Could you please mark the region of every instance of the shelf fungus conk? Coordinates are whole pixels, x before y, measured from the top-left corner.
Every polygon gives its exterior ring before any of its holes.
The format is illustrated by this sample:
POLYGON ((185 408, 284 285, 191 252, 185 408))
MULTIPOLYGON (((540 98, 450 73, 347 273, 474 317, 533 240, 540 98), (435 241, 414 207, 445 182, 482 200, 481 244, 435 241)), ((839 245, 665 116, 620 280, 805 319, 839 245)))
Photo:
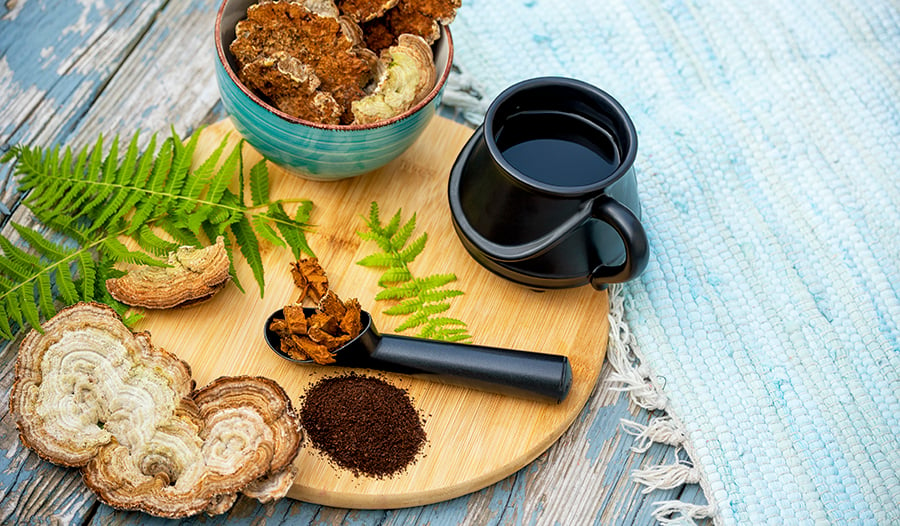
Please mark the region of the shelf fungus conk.
POLYGON ((22 442, 44 459, 65 466, 81 468, 85 483, 106 503, 117 508, 142 511, 159 517, 178 518, 205 512, 210 514, 225 513, 243 491, 264 502, 285 496, 296 474, 293 463, 305 438, 298 417, 285 391, 271 379, 247 376, 223 377, 196 391, 187 363, 151 343, 149 332, 132 333, 110 307, 95 303, 79 303, 64 310, 25 337, 19 348, 10 406, 22 442))
POLYGON ((401 114, 411 108, 429 93, 436 81, 436 72, 431 48, 422 37, 410 34, 399 35, 398 43, 381 52, 378 70, 378 82, 373 92, 361 99, 352 103, 352 110, 356 123, 367 124, 388 119, 401 114))
POLYGON ((363 89, 372 78, 372 70, 378 55, 365 48, 360 27, 348 18, 342 17, 321 16, 299 3, 282 1, 253 4, 248 8, 247 17, 236 24, 236 39, 229 45, 238 65, 237 73, 242 82, 270 100, 282 111, 301 119, 328 124, 348 124, 352 118, 349 108, 351 101, 359 99, 365 94, 363 89))
POLYGON ((230 261, 224 243, 224 239, 220 236, 213 245, 202 248, 183 246, 168 254, 168 267, 141 265, 127 272, 124 276, 107 280, 106 285, 109 292, 115 299, 128 305, 153 309, 163 309, 193 305, 209 299, 230 281, 230 261))

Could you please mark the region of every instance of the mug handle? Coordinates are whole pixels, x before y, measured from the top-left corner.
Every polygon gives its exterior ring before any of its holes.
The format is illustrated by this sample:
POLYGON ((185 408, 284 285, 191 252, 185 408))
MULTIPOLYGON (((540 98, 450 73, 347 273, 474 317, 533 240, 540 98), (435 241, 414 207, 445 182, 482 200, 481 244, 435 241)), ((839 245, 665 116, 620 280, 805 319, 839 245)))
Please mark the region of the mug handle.
POLYGON ((638 219, 630 209, 614 199, 604 194, 595 198, 591 210, 592 217, 608 224, 615 230, 624 242, 625 250, 625 259, 623 263, 613 266, 599 265, 591 273, 590 280, 592 287, 598 290, 603 290, 611 283, 625 282, 641 274, 649 261, 649 245, 645 230, 638 219))

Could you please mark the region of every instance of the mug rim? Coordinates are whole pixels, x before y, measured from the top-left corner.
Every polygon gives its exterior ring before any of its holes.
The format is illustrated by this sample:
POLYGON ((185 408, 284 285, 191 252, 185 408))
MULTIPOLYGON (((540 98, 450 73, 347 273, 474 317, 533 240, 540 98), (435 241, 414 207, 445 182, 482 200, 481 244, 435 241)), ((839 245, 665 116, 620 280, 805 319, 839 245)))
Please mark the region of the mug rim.
POLYGON ((563 197, 581 196, 601 192, 608 186, 625 175, 634 163, 637 151, 637 133, 633 121, 620 103, 607 92, 587 82, 574 78, 554 76, 543 76, 524 80, 510 86, 501 92, 491 103, 486 111, 483 123, 484 140, 493 161, 516 182, 524 185, 528 188, 538 190, 546 194, 563 197), (533 178, 514 167, 502 154, 496 142, 494 122, 499 111, 508 100, 525 91, 553 87, 565 87, 585 93, 594 99, 601 101, 609 111, 610 117, 622 125, 631 146, 624 153, 617 169, 607 176, 594 182, 583 185, 556 185, 533 178))

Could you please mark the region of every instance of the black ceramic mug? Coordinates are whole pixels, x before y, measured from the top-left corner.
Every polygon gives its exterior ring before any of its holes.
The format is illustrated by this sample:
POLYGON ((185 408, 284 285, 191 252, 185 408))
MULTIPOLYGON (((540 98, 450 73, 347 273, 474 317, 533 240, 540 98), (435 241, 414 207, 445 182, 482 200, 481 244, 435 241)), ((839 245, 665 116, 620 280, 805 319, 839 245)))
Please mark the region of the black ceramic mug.
POLYGON ((648 240, 640 221, 641 211, 633 165, 637 148, 637 137, 634 125, 622 106, 603 90, 578 80, 554 76, 525 80, 505 90, 490 104, 485 120, 462 149, 451 171, 448 192, 453 224, 465 248, 479 263, 498 275, 528 287, 542 289, 574 287, 589 283, 600 291, 608 284, 633 279, 643 271, 649 258, 648 240))

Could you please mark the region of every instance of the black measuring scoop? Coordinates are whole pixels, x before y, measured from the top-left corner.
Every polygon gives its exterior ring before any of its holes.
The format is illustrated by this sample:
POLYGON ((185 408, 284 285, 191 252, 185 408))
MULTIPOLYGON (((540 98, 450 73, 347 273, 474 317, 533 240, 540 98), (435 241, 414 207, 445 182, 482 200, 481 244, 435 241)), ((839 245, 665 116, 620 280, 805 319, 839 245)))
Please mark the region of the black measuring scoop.
MULTIPOLYGON (((361 311, 362 330, 359 335, 333 352, 336 362, 329 365, 369 369, 415 375, 434 375, 434 379, 481 389, 531 397, 549 398, 558 402, 564 400, 572 384, 571 366, 566 356, 449 342, 402 336, 380 334, 366 311, 361 311)), ((273 319, 285 317, 281 309, 269 316, 265 324, 265 339, 269 346, 282 358, 299 363, 315 363, 311 360, 298 360, 281 351, 280 336, 269 328, 273 319)), ((305 316, 311 316, 317 309, 304 307, 305 316)))

